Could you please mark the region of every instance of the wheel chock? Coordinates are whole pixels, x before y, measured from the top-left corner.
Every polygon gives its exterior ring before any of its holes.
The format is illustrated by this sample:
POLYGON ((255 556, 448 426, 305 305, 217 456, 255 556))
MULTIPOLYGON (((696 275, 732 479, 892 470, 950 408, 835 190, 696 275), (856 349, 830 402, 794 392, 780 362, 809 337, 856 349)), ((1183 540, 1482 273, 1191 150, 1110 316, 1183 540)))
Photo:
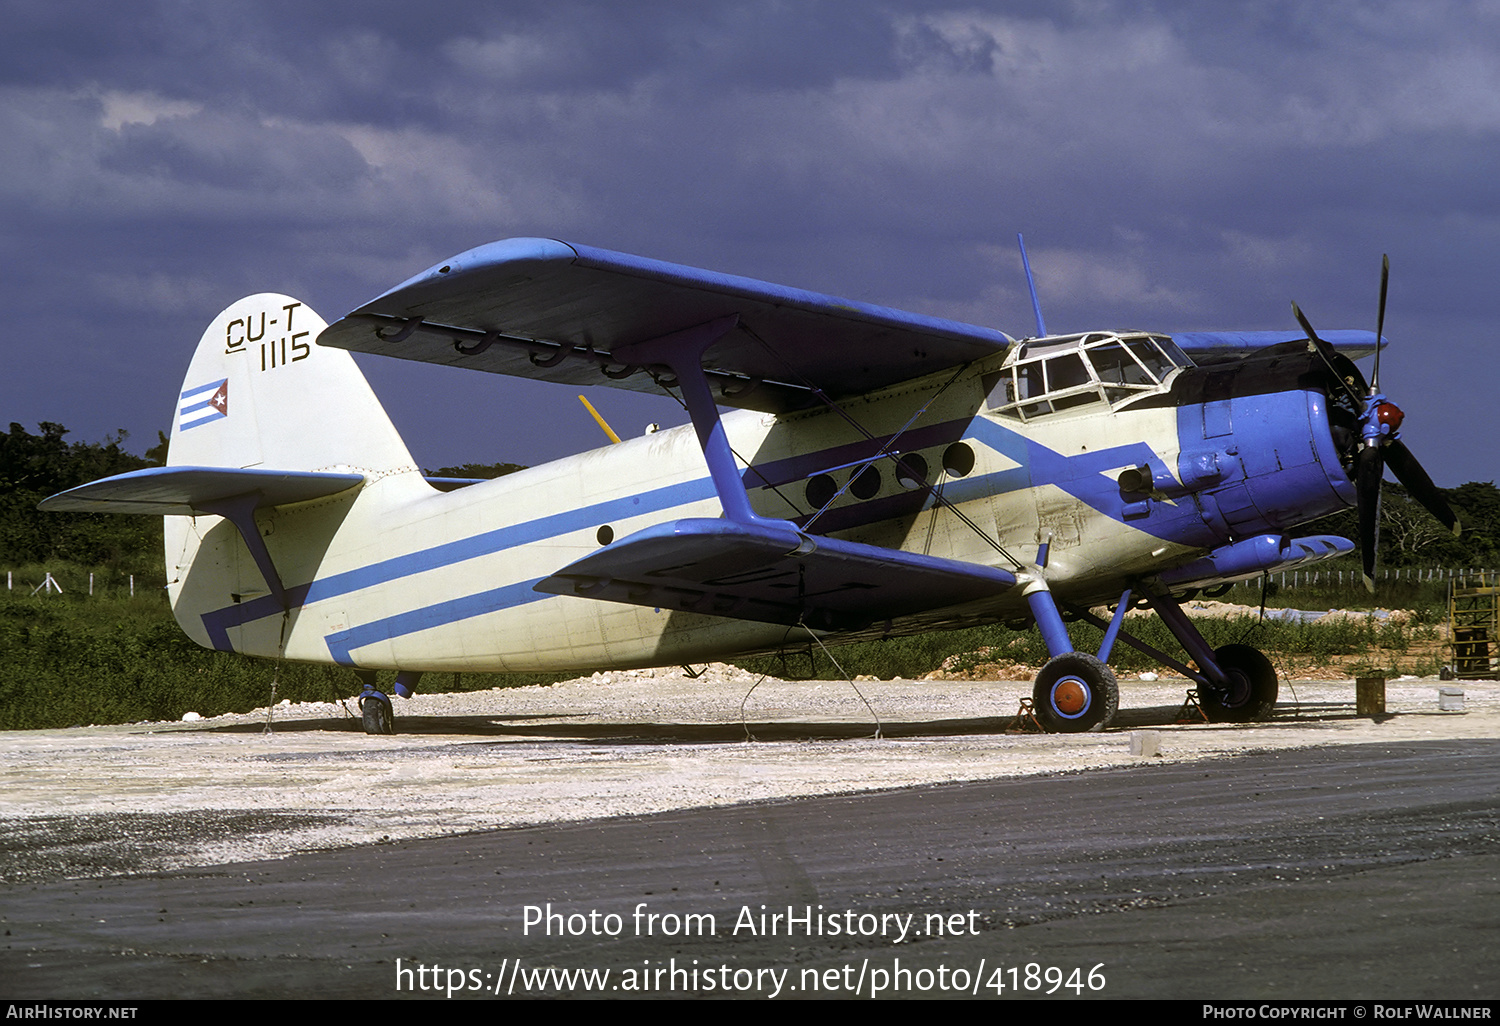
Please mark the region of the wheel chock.
POLYGON ((1046 733, 1046 730, 1037 718, 1033 700, 1030 696, 1023 696, 1020 700, 1014 724, 1007 729, 1006 733, 1046 733))
POLYGON ((1174 719, 1174 723, 1181 724, 1210 723, 1210 719, 1201 707, 1197 687, 1187 689, 1184 702, 1174 719))

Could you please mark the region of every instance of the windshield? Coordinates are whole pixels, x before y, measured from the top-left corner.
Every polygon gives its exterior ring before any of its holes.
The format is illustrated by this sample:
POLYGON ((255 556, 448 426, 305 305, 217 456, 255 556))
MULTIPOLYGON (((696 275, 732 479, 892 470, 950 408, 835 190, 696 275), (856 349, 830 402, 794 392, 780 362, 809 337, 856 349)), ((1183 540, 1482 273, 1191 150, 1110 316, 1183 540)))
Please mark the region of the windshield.
POLYGON ((1160 391, 1176 369, 1192 363, 1168 337, 1139 334, 1121 335, 1099 333, 1048 340, 1019 347, 1009 367, 1004 368, 990 395, 989 406, 995 412, 1027 420, 1096 403, 1120 404, 1146 393, 1160 391))

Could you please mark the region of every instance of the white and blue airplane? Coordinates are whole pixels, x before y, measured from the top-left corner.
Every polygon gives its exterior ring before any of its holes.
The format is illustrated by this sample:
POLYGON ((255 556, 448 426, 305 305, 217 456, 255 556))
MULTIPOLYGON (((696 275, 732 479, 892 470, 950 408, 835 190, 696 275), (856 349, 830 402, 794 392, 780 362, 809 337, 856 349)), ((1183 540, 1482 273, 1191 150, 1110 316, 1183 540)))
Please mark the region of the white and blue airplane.
POLYGON ((1037 333, 1020 341, 994 330, 589 247, 541 239, 506 239, 456 255, 328 325, 296 298, 252 295, 219 314, 201 339, 181 389, 166 466, 107 478, 46 499, 42 509, 164 514, 168 592, 178 624, 201 646, 348 667, 360 674, 364 729, 392 733, 392 702, 376 688, 376 670, 397 670, 395 692, 408 696, 423 672, 632 668, 695 663, 781 649, 1000 621, 1036 621, 1052 656, 1034 682, 1035 716, 1052 731, 1102 730, 1117 712, 1117 683, 1106 662, 1117 639, 1141 647, 1195 681, 1201 706, 1212 720, 1249 721, 1270 714, 1279 688, 1270 660, 1247 645, 1209 646, 1179 606, 1183 595, 1352 551, 1343 537, 1294 535, 1300 524, 1358 505, 1367 584, 1373 569, 1380 480, 1384 464, 1450 529, 1458 525, 1442 496, 1397 436, 1402 415, 1351 361, 1380 350, 1386 279, 1376 331, 1317 334, 1297 310, 1303 331, 1166 334, 1129 330, 1047 335, 1030 279, 1037 333), (489 481, 427 481, 354 363, 350 350, 580 385, 600 384, 679 397, 692 422, 489 481), (1192 665, 1143 644, 1121 628, 1127 608, 1152 607, 1182 645, 1192 665), (1079 617, 1106 630, 1098 653, 1076 651, 1064 621, 1079 617), (1108 623, 1088 609, 1113 604, 1108 623))

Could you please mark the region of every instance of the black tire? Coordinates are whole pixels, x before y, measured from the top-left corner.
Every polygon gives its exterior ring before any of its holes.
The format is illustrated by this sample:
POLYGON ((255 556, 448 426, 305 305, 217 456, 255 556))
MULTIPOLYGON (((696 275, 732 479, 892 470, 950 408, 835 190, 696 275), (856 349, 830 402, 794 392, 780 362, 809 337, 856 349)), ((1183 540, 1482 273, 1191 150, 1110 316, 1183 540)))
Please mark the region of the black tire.
POLYGON ((391 735, 395 734, 393 709, 388 698, 378 694, 365 697, 361 700, 362 722, 365 733, 373 735, 391 735))
POLYGON ((1096 657, 1081 652, 1074 652, 1057 656, 1048 661, 1036 679, 1033 693, 1034 705, 1038 721, 1048 732, 1071 733, 1103 730, 1115 716, 1118 703, 1118 686, 1113 672, 1096 657))
POLYGON ((1247 645, 1231 644, 1215 650, 1215 658, 1229 679, 1229 689, 1225 691, 1211 685, 1199 688, 1199 703, 1210 722, 1251 722, 1269 718, 1276 704, 1279 691, 1278 679, 1270 661, 1262 652, 1247 645))

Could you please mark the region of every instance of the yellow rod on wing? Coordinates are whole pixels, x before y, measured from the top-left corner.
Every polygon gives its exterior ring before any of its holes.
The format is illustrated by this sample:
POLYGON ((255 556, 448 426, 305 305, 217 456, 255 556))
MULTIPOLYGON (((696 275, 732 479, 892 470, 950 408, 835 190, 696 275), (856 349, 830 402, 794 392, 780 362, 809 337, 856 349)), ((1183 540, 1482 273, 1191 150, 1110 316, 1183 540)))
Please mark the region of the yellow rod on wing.
POLYGON ((601 428, 614 444, 621 442, 620 438, 595 408, 583 395, 578 395, 579 399, 601 428))

